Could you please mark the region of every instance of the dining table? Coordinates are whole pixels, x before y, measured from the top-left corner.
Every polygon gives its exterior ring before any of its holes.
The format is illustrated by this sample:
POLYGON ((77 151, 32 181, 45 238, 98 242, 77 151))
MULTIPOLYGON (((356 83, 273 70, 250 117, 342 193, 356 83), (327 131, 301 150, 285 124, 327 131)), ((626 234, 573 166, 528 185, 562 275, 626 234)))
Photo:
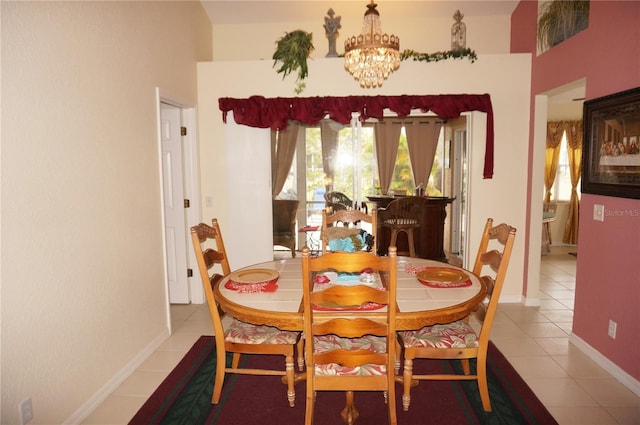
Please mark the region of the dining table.
MULTIPOLYGON (((452 322, 464 318, 477 309, 478 304, 484 300, 488 291, 482 280, 470 271, 442 262, 419 258, 397 256, 397 300, 396 327, 397 331, 408 330, 416 330, 429 325, 452 322)), ((269 261, 255 264, 237 270, 226 276, 214 290, 215 296, 223 311, 239 320, 258 325, 267 325, 290 331, 303 331, 302 298, 303 294, 302 273, 302 258, 269 261), (253 273, 268 276, 269 282, 254 282, 246 285, 238 284, 234 280, 235 276, 249 275, 253 273)), ((344 421, 349 424, 353 423, 358 414, 351 394, 347 394, 347 404, 341 413, 344 421)), ((369 313, 385 315, 384 310, 369 313)), ((304 380, 304 374, 300 374, 296 380, 304 380)))

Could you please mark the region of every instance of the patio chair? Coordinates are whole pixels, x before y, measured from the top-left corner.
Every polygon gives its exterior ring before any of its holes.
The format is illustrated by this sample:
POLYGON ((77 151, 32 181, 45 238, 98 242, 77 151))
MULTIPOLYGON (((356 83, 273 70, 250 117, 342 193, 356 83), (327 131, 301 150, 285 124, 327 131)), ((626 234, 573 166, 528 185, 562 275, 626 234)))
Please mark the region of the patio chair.
POLYGON ((345 195, 344 193, 336 191, 331 191, 324 195, 326 203, 326 207, 331 209, 332 211, 336 211, 348 209, 352 209, 354 205, 352 200, 345 195))
POLYGON ((272 199, 273 246, 277 245, 286 247, 291 250, 292 258, 295 258, 296 252, 296 239, 298 233, 296 227, 296 215, 299 204, 299 200, 294 200, 272 199))

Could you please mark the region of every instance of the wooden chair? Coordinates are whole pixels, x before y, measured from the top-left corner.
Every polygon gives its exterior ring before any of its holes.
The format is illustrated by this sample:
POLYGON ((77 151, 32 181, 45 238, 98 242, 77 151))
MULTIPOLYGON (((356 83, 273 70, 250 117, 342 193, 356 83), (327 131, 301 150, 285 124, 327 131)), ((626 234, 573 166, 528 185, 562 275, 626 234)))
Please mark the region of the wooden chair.
POLYGON ((372 252, 376 252, 375 246, 376 242, 377 222, 377 211, 373 209, 371 215, 358 210, 340 210, 330 214, 327 209, 323 209, 322 214, 321 243, 322 249, 322 253, 326 254, 328 250, 329 241, 333 239, 340 239, 359 232, 359 223, 363 222, 370 223, 372 227, 371 234, 373 239, 372 244, 372 252), (337 226, 341 223, 344 226, 337 226))
POLYGON ((469 323, 469 317, 452 323, 425 327, 416 331, 399 331, 399 337, 404 349, 403 394, 402 401, 405 412, 409 409, 411 384, 413 380, 477 380, 484 411, 491 411, 486 369, 487 353, 490 332, 507 269, 517 229, 505 224, 494 226, 491 218, 487 220, 472 272, 482 278, 488 288, 488 301, 480 305, 477 314, 482 324, 478 335, 469 323), (413 361, 417 358, 442 359, 461 359, 464 375, 458 374, 421 375, 413 374, 413 361), (476 373, 471 375, 469 359, 476 359, 476 373), (483 275, 486 265, 491 275, 483 275), (490 241, 492 246, 496 245, 497 249, 490 247, 490 241))
POLYGON ((211 404, 218 404, 224 379, 226 373, 231 373, 257 375, 277 375, 286 377, 288 402, 293 408, 295 399, 294 384, 294 348, 298 343, 298 349, 302 351, 301 334, 297 332, 282 331, 276 328, 268 326, 259 326, 243 322, 230 317, 225 317, 214 297, 214 286, 219 285, 223 276, 213 271, 215 265, 221 265, 223 275, 229 275, 230 269, 221 233, 217 220, 213 218, 211 226, 201 223, 191 228, 192 241, 213 325, 216 345, 216 373, 211 404), (285 357, 285 370, 243 369, 239 367, 240 354, 280 355, 285 357), (228 352, 233 354, 231 367, 226 367, 226 356, 228 352))
POLYGON ((550 252, 550 246, 552 242, 550 226, 550 223, 556 220, 557 203, 543 203, 543 223, 542 246, 542 255, 546 254, 550 252))
POLYGON ((299 200, 288 200, 272 199, 273 240, 273 244, 286 247, 290 249, 292 254, 292 258, 295 258, 296 253, 295 251, 297 234, 296 223, 296 215, 299 204, 299 200))
MULTIPOLYGON (((403 232, 407 235, 409 250, 408 254, 411 258, 416 256, 415 247, 415 240, 414 229, 420 228, 420 220, 421 214, 428 201, 425 197, 408 196, 397 199, 389 203, 387 207, 383 208, 378 211, 378 219, 382 226, 391 229, 391 234, 389 246, 397 246, 397 238, 399 233, 403 232)), ((398 252, 398 255, 407 254, 398 252)))
POLYGON ((317 391, 347 391, 347 406, 342 413, 343 421, 353 423, 358 414, 353 405, 353 391, 384 391, 387 404, 389 423, 396 424, 394 367, 396 344, 395 324, 396 308, 396 279, 397 261, 395 247, 390 247, 388 257, 380 257, 364 252, 349 253, 337 252, 311 258, 309 249, 305 247, 302 252, 304 329, 305 336, 306 382, 307 387, 306 398, 305 425, 313 424, 315 396, 317 391), (313 280, 315 275, 324 271, 361 272, 364 268, 379 272, 386 291, 362 284, 351 286, 334 285, 322 290, 314 290, 313 280), (363 311, 352 308, 373 303, 386 306, 386 310, 363 311), (316 311, 320 306, 331 306, 338 309, 352 307, 350 311, 316 311))
POLYGON ((326 207, 331 209, 333 211, 345 210, 352 209, 354 205, 352 200, 345 195, 344 193, 336 191, 332 191, 324 194, 326 203, 326 207))

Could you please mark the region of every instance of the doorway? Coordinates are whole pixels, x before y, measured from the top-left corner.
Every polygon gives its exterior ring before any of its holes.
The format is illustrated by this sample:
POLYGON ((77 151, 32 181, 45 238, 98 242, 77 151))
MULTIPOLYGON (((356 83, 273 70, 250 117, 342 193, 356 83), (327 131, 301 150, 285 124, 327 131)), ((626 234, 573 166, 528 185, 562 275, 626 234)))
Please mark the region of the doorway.
MULTIPOLYGON (((531 300, 532 305, 540 305, 540 283, 546 279, 541 266, 541 242, 542 220, 543 201, 545 192, 544 179, 547 121, 573 121, 582 119, 582 112, 586 89, 586 80, 582 79, 555 88, 536 96, 535 104, 534 131, 534 168, 532 173, 530 206, 531 232, 529 251, 529 271, 526 298, 531 300)), ((564 251, 571 247, 571 252, 576 251, 575 247, 562 243, 562 236, 568 211, 568 200, 558 199, 551 199, 557 204, 555 221, 552 228, 552 251, 564 251), (554 226, 557 231, 553 230, 554 226)))
POLYGON ((159 159, 162 196, 163 245, 165 257, 165 283, 168 311, 170 304, 204 303, 204 295, 197 274, 193 272, 196 263, 194 254, 190 246, 190 227, 200 222, 200 206, 197 143, 195 135, 195 108, 169 95, 163 94, 158 87, 156 91, 159 159))

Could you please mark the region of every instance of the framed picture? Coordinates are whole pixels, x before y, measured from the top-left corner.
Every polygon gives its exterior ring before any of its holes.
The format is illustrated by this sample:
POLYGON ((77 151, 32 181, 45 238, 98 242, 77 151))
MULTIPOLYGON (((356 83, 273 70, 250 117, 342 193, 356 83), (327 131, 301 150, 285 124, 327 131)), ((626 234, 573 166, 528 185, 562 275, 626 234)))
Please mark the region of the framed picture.
POLYGON ((581 189, 582 193, 587 193, 627 198, 640 199, 640 87, 591 100, 585 102, 583 107, 584 137, 583 142, 582 185, 581 189))

